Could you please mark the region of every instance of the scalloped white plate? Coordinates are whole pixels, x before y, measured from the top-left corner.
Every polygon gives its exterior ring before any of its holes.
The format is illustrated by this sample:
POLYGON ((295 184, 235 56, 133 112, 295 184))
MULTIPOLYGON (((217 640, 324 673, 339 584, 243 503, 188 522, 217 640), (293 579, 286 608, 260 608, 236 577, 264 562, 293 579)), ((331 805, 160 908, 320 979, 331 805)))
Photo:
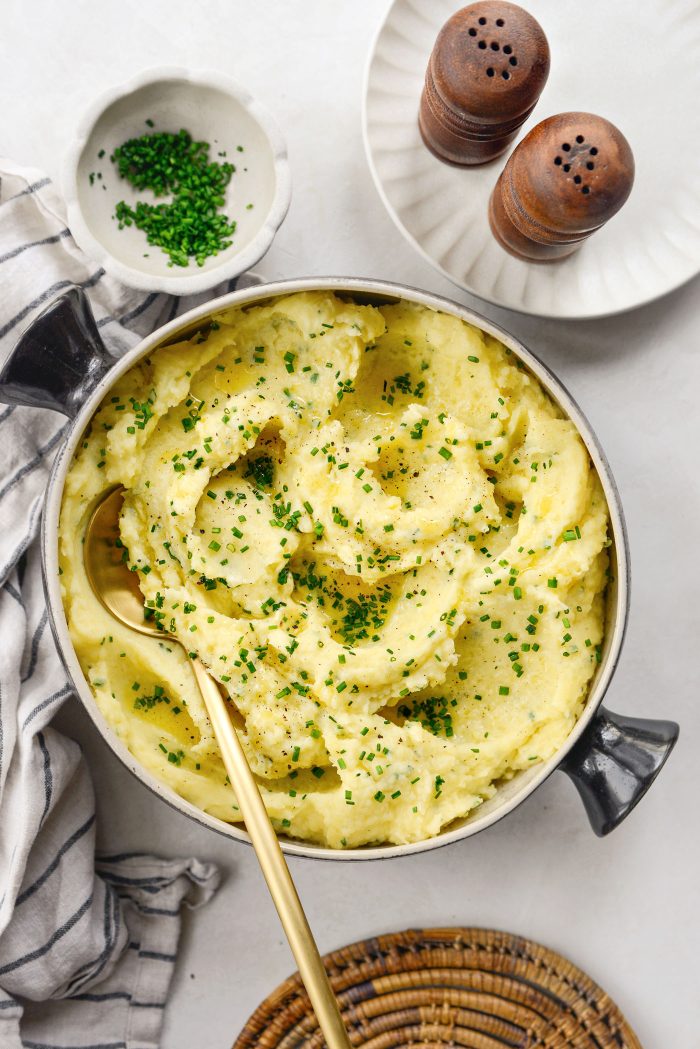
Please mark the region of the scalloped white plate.
POLYGON ((487 301, 525 313, 555 317, 595 317, 631 309, 671 291, 700 272, 700 4, 694 0, 589 0, 584 4, 564 3, 560 0, 526 0, 527 9, 541 22, 552 49, 551 75, 539 102, 515 142, 548 115, 573 109, 599 113, 617 124, 629 140, 637 160, 634 191, 621 211, 570 258, 553 264, 531 264, 511 257, 495 242, 488 225, 487 202, 508 154, 485 166, 462 170, 441 163, 424 147, 417 128, 417 111, 427 62, 438 30, 461 3, 457 0, 393 0, 371 50, 365 79, 363 130, 368 160, 378 191, 394 221, 415 249, 458 286, 487 301))

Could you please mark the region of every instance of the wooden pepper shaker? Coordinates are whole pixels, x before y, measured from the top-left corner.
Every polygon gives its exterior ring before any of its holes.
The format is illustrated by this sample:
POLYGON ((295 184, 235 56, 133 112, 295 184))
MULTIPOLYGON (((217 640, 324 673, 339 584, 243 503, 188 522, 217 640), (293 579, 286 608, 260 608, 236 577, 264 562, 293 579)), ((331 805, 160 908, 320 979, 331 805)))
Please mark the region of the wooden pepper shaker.
POLYGON ((551 116, 534 127, 511 155, 493 190, 489 207, 489 218, 493 233, 502 246, 513 255, 529 260, 548 261, 568 256, 620 209, 629 196, 634 181, 634 158, 628 142, 614 125, 601 117, 579 111, 551 116))
POLYGON ((419 110, 419 127, 425 144, 440 159, 456 165, 480 164, 493 159, 504 152, 537 102, 548 77, 550 57, 547 39, 538 22, 522 8, 505 0, 483 0, 457 11, 440 30, 430 58, 419 110))

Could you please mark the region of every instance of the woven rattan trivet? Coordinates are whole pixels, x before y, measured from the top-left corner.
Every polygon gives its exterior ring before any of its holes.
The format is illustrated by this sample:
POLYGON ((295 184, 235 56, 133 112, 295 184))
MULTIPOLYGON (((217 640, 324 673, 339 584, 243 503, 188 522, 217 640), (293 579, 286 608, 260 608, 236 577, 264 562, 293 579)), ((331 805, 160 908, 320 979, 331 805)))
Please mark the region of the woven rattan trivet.
MULTIPOLYGON (((483 1049, 642 1049, 618 1007, 598 985, 566 959, 536 943, 502 932, 470 928, 410 930, 360 942, 327 955, 325 961, 334 991, 338 997, 352 1045, 366 1049, 390 1049, 409 1045, 416 1049, 436 1049, 444 1045, 483 1049)), ((246 1024, 232 1049, 322 1049, 323 1041, 297 973, 278 987, 259 1007, 246 1024)))

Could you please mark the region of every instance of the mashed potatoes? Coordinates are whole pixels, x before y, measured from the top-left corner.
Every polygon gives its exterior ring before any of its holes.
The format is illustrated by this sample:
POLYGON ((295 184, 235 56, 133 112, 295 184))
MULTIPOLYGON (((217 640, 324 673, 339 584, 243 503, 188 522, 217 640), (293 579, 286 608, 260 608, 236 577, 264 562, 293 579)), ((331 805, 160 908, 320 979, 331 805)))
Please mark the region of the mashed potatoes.
POLYGON ((425 839, 492 796, 498 781, 547 758, 566 740, 583 706, 602 640, 608 513, 598 478, 578 433, 509 350, 461 320, 406 302, 379 308, 346 302, 328 292, 312 292, 219 316, 207 335, 159 349, 131 369, 109 392, 77 452, 66 481, 60 536, 63 593, 73 643, 101 710, 120 738, 148 770, 198 807, 228 822, 241 819, 187 657, 196 652, 220 682, 275 826, 288 835, 337 847, 425 839), (88 516, 101 492, 118 483, 127 489, 120 532, 152 617, 168 632, 159 641, 122 628, 100 607, 90 590, 83 567, 82 540, 88 516))

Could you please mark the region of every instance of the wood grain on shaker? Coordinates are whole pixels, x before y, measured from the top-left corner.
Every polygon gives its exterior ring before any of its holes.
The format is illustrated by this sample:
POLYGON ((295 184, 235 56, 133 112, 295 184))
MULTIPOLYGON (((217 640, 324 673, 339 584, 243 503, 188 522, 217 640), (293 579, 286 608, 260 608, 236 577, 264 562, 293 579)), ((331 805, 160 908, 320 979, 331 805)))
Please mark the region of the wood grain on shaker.
POLYGON ((614 125, 602 117, 582 112, 571 112, 552 116, 537 124, 513 152, 496 184, 490 200, 489 215, 492 231, 503 247, 515 256, 538 261, 549 261, 568 256, 618 211, 629 197, 634 179, 634 159, 628 141, 614 125))
POLYGON ((442 28, 434 45, 427 71, 419 112, 419 126, 424 142, 440 159, 456 165, 470 165, 484 163, 502 154, 534 107, 545 85, 549 71, 550 57, 547 39, 538 22, 524 9, 505 0, 483 0, 457 11, 442 28))

